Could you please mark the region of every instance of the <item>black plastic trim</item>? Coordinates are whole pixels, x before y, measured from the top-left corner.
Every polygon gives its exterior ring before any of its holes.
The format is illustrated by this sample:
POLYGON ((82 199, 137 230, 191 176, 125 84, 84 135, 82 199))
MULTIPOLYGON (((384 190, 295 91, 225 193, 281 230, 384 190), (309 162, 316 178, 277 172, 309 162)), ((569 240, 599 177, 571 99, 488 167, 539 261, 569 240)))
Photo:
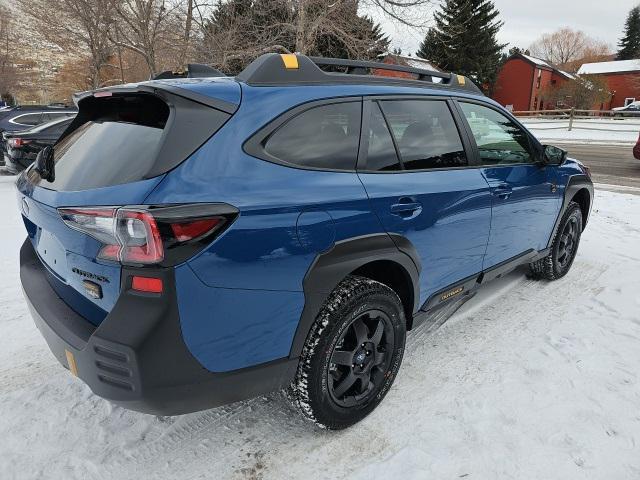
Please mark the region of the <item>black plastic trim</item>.
POLYGON ((424 313, 440 307, 442 305, 474 291, 482 284, 484 284, 500 277, 524 264, 532 262, 547 255, 549 250, 537 251, 534 249, 529 249, 494 266, 484 270, 452 284, 438 291, 430 296, 420 309, 424 313), (459 293, 447 298, 442 297, 448 293, 454 291, 460 287, 464 288, 459 293))
POLYGON ((467 294, 477 288, 480 282, 479 281, 481 277, 481 273, 477 273, 473 275, 452 284, 432 294, 422 306, 419 310, 424 312, 429 311, 451 301, 456 300, 462 296, 467 294), (459 293, 445 299, 441 297, 460 288, 463 288, 459 293))
POLYGON ((158 94, 162 91, 199 103, 232 115, 237 111, 240 105, 233 103, 224 101, 217 98, 201 94, 169 83, 154 82, 152 83, 140 84, 132 86, 115 86, 82 92, 75 94, 73 98, 76 105, 82 100, 88 97, 94 96, 95 93, 106 92, 111 92, 112 94, 125 93, 143 93, 158 94))
POLYGON ((583 231, 587 224, 593 204, 594 192, 594 187, 591 179, 586 174, 578 174, 570 177, 564 191, 563 202, 556 220, 551 234, 549 238, 547 246, 551 248, 553 240, 559 226, 560 222, 570 203, 578 191, 585 189, 589 192, 589 211, 587 214, 586 218, 583 218, 583 231))
POLYGON ((499 278, 515 269, 521 265, 533 262, 539 258, 546 256, 548 252, 545 250, 541 252, 534 249, 530 249, 506 260, 490 268, 483 271, 480 281, 483 284, 492 280, 499 278))
POLYGON ((421 267, 418 253, 406 238, 384 233, 379 233, 350 239, 339 242, 330 250, 317 256, 304 277, 303 286, 305 304, 294 338, 289 358, 296 358, 300 355, 310 329, 328 296, 345 277, 359 268, 371 262, 383 260, 395 262, 403 268, 411 280, 414 302, 413 309, 414 313, 419 307, 419 279, 421 267), (402 245, 402 250, 398 249, 397 244, 402 245))
POLYGON ((44 269, 28 238, 20 250, 20 273, 24 294, 35 322, 59 362, 67 367, 66 349, 74 355, 79 377, 98 395, 126 408, 156 415, 177 415, 210 408, 265 394, 288 386, 293 379, 298 363, 297 359, 285 358, 243 369, 220 373, 208 371, 191 355, 182 338, 175 288, 174 270, 157 268, 153 271, 123 267, 120 298, 109 314, 97 328, 76 313, 59 298, 45 279, 44 269), (130 290, 130 276, 140 274, 162 279, 164 288, 162 295, 151 296, 130 290))

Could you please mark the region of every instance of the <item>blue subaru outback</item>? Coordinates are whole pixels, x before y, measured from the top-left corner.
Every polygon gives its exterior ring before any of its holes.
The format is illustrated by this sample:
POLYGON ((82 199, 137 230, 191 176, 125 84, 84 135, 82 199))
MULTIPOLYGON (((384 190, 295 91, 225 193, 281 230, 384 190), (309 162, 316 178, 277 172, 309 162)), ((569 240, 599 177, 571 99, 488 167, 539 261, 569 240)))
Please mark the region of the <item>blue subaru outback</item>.
POLYGON ((53 148, 46 148, 17 181, 17 199, 28 235, 20 254, 22 287, 35 321, 56 358, 98 395, 124 407, 153 414, 181 414, 233 402, 287 387, 303 414, 326 428, 339 429, 354 424, 373 410, 390 389, 402 361, 406 332, 455 308, 482 285, 525 263, 534 278, 554 280, 570 270, 592 205, 593 188, 588 169, 556 147, 544 147, 509 113, 488 98, 466 77, 399 66, 271 53, 257 59, 234 79, 200 68, 205 74, 161 75, 162 79, 87 92, 76 97, 79 113, 53 148), (375 76, 380 69, 394 70, 409 78, 375 76))

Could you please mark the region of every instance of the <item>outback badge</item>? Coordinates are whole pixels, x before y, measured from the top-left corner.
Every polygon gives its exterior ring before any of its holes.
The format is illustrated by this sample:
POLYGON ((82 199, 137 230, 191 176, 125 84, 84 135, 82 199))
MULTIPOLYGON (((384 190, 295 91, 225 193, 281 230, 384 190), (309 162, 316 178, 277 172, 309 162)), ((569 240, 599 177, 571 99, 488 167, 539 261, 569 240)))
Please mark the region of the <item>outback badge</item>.
POLYGON ((101 299, 103 296, 102 289, 100 285, 91 281, 87 280, 83 280, 82 283, 88 296, 95 299, 101 299))
POLYGON ((463 292, 464 288, 463 285, 443 294, 440 298, 441 301, 444 301, 450 298, 463 292))

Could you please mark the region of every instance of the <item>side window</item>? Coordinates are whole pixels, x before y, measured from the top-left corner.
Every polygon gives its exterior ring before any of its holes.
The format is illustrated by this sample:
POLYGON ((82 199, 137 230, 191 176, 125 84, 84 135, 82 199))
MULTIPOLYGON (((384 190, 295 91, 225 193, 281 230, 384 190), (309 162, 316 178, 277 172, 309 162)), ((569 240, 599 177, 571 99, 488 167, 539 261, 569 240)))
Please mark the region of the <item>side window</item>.
POLYGON ((322 169, 349 170, 355 170, 357 159, 360 131, 361 115, 361 102, 347 102, 314 107, 299 114, 278 128, 266 141, 264 148, 268 154, 286 163, 307 167, 322 169))
POLYGON ((18 116, 13 119, 13 123, 24 125, 28 125, 33 126, 37 125, 41 123, 41 113, 33 113, 31 114, 26 114, 18 116))
POLYGON ((372 107, 369 131, 369 136, 367 162, 367 171, 394 171, 401 170, 402 168, 396 153, 392 138, 379 106, 377 102, 372 102, 372 107))
POLYGON ((451 112, 446 102, 439 100, 389 100, 381 102, 384 113, 394 136, 398 147, 402 164, 405 170, 418 170, 440 168, 450 168, 467 166, 468 162, 460 136, 451 112))
POLYGON ((533 149, 526 132, 504 115, 490 108, 480 105, 460 102, 461 107, 468 122, 478 147, 481 161, 483 165, 498 165, 507 164, 530 163, 534 161, 533 149))

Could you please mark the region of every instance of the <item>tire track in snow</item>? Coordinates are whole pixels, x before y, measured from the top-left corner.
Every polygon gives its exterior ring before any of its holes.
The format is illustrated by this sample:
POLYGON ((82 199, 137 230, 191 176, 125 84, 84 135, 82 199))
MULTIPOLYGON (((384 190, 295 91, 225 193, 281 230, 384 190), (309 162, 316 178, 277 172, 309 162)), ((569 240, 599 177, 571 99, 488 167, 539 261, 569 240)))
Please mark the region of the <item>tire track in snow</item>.
MULTIPOLYGON (((316 432, 309 423, 295 417, 296 413, 286 402, 283 394, 277 394, 178 418, 169 427, 156 419, 151 431, 141 443, 125 453, 113 452, 104 459, 108 465, 106 478, 129 478, 126 473, 144 471, 160 479, 164 470, 170 464, 173 470, 180 465, 185 478, 204 478, 211 470, 211 465, 216 465, 216 478, 241 478, 254 475, 258 478, 287 478, 286 464, 300 460, 298 447, 293 449, 282 437, 302 437, 307 451, 320 458, 330 457, 341 450, 340 444, 357 440, 365 427, 368 441, 364 448, 342 454, 342 465, 350 463, 344 456, 352 457, 355 465, 361 464, 380 455, 386 443, 384 432, 365 426, 339 433, 316 432), (260 458, 260 469, 255 471, 256 455, 260 458), (210 463, 202 459, 207 455, 211 456, 210 463)), ((408 370, 398 378, 403 384, 403 395, 423 396, 424 381, 411 382, 412 370, 429 370, 420 360, 436 336, 441 344, 452 332, 442 333, 449 328, 456 330, 465 326, 466 322, 501 322, 506 330, 520 330, 522 326, 518 318, 530 318, 526 313, 542 304, 548 305, 554 294, 561 291, 570 297, 565 305, 584 294, 608 267, 577 262, 567 277, 556 282, 534 281, 523 276, 512 280, 475 306, 473 298, 464 306, 465 310, 455 314, 440 329, 430 330, 430 324, 424 324, 409 334, 405 362, 401 371, 408 370), (520 302, 503 302, 508 297, 521 298, 520 302)), ((557 315, 559 307, 546 310, 549 316, 557 315)), ((342 476, 358 470, 354 468, 344 472, 342 476)))

